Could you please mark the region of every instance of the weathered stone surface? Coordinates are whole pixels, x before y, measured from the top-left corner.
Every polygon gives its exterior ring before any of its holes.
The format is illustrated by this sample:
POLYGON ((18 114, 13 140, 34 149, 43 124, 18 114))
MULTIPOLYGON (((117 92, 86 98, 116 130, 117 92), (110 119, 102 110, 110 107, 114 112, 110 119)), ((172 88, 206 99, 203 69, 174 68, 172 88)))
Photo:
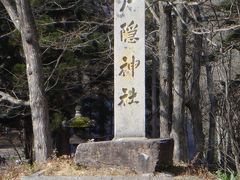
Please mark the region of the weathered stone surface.
POLYGON ((114 138, 120 138, 137 137, 135 138, 145 137, 145 0, 130 1, 122 0, 118 0, 114 2, 114 138))
POLYGON ((78 145, 75 156, 75 162, 77 165, 90 166, 97 166, 123 167, 127 167, 137 172, 146 173, 150 173, 154 172, 159 166, 164 165, 172 165, 173 147, 173 139, 147 139, 143 140, 133 139, 128 140, 127 138, 122 140, 85 143, 78 145))

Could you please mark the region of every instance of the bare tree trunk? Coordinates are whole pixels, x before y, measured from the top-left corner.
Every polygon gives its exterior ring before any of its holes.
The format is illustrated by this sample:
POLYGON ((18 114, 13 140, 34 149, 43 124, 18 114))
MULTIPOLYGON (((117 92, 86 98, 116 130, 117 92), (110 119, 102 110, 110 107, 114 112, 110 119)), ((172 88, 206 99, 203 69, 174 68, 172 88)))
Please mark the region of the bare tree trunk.
POLYGON ((184 64, 185 66, 186 46, 186 26, 182 23, 181 19, 185 21, 186 17, 186 9, 185 9, 183 4, 179 4, 177 5, 178 13, 179 11, 181 17, 177 16, 177 27, 176 34, 175 51, 174 60, 175 58, 174 67, 174 83, 173 110, 172 125, 171 136, 174 140, 174 160, 175 162, 186 161, 187 159, 187 151, 186 132, 185 125, 184 127, 185 121, 185 115, 184 117, 185 109, 185 69, 184 64))
POLYGON ((230 136, 231 148, 234 158, 234 160, 236 168, 238 174, 240 174, 240 161, 239 148, 238 143, 240 143, 236 141, 236 136, 235 138, 234 130, 235 128, 233 127, 232 120, 233 119, 231 103, 229 97, 229 87, 227 87, 229 85, 227 82, 226 87, 226 89, 228 89, 225 94, 226 100, 226 111, 227 115, 226 119, 228 124, 228 131, 230 136))
POLYGON ((209 128, 208 145, 207 160, 209 164, 213 164, 215 159, 215 155, 216 149, 215 144, 216 146, 216 106, 217 100, 215 95, 214 94, 213 74, 212 66, 210 64, 208 57, 208 53, 206 49, 207 47, 207 43, 205 43, 205 50, 204 50, 206 66, 207 80, 207 86, 209 97, 210 104, 209 121, 209 128))
POLYGON ((29 90, 29 97, 32 119, 33 130, 34 138, 34 150, 35 158, 37 162, 45 161, 50 155, 51 151, 51 145, 49 129, 49 118, 47 101, 45 95, 43 84, 42 62, 41 61, 40 48, 38 42, 37 36, 37 32, 29 1, 27 0, 21 0, 15 1, 15 5, 12 1, 4 0, 0 0, 6 9, 14 24, 21 34, 24 53, 25 54, 27 70, 27 75, 29 90))
MULTIPOLYGON (((226 110, 226 119, 228 127, 227 130, 228 131, 231 144, 231 150, 233 154, 236 168, 238 174, 240 174, 240 163, 239 146, 239 142, 237 142, 237 140, 234 126, 233 121, 233 110, 230 96, 230 92, 232 76, 232 61, 231 56, 229 60, 228 59, 227 68, 224 62, 224 60, 222 60, 222 64, 224 68, 225 72, 225 92, 226 110)), ((230 53, 231 55, 231 50, 230 53)))
MULTIPOLYGON (((193 42, 194 40, 193 47, 192 68, 191 84, 190 89, 190 100, 187 104, 191 114, 193 129, 194 138, 196 145, 196 150, 198 154, 198 158, 202 158, 202 155, 204 147, 204 138, 202 122, 202 117, 200 105, 200 87, 199 83, 200 79, 201 68, 202 52, 203 52, 202 47, 203 39, 203 35, 195 34, 194 33, 193 42)), ((193 6, 196 19, 199 22, 201 22, 200 11, 198 6, 193 6)))
MULTIPOLYGON (((157 64, 158 58, 155 56, 154 55, 152 62, 152 98, 152 113, 151 128, 152 126, 151 137, 154 138, 159 138, 159 123, 158 114, 159 112, 157 98, 157 64)), ((159 11, 157 5, 157 3, 154 3, 152 9, 155 13, 159 11)), ((153 22, 156 27, 158 27, 159 23, 156 18, 153 18, 153 22)), ((157 38, 157 32, 153 35, 156 40, 157 38)))
POLYGON ((156 60, 157 59, 153 58, 152 67, 152 113, 151 128, 152 126, 151 137, 154 138, 158 138, 159 136, 158 125, 157 120, 158 122, 158 116, 156 115, 158 115, 157 98, 157 90, 156 83, 157 77, 156 77, 157 75, 156 68, 157 70, 156 65, 156 60))
POLYGON ((159 34, 159 54, 160 68, 159 72, 160 80, 160 136, 161 138, 165 138, 170 137, 171 126, 172 120, 172 86, 173 74, 172 69, 172 27, 171 6, 170 6, 163 2, 159 2, 160 19, 159 34))
POLYGON ((49 118, 47 101, 45 95, 43 83, 42 63, 41 60, 40 50, 37 37, 37 33, 33 16, 31 10, 30 5, 28 0, 21 0, 19 6, 18 11, 21 12, 21 32, 23 47, 26 59, 27 70, 27 74, 29 90, 29 95, 31 111, 33 128, 34 138, 34 150, 36 161, 45 161, 49 157, 51 152, 51 148, 49 128, 49 118))

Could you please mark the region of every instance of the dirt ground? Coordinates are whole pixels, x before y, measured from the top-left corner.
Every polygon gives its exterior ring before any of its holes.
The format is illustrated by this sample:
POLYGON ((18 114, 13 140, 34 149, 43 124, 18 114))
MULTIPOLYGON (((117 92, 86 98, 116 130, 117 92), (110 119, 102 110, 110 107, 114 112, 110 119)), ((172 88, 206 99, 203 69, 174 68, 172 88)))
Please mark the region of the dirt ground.
MULTIPOLYGON (((20 180, 20 177, 23 176, 35 175, 37 176, 41 175, 52 176, 136 176, 141 175, 129 169, 125 168, 120 168, 100 167, 96 168, 94 167, 90 167, 76 166, 73 160, 70 156, 62 156, 58 157, 48 160, 46 163, 29 165, 30 164, 15 165, 4 171, 1 177, 4 179, 2 180, 20 180)), ((185 166, 174 167, 170 169, 167 169, 167 171, 157 172, 152 175, 157 176, 161 175, 173 177, 175 179, 179 179, 177 178, 184 179, 185 177, 188 179, 193 179, 216 180, 217 178, 210 172, 203 168, 189 168, 185 166)))
MULTIPOLYGON (((0 134, 0 180, 19 180, 21 176, 32 175, 30 174, 40 173, 41 175, 66 176, 77 176, 90 175, 94 176, 99 175, 103 176, 112 175, 121 175, 136 176, 137 174, 129 169, 119 168, 97 168, 79 167, 74 164, 73 158, 69 156, 55 157, 51 159, 45 163, 41 164, 36 164, 30 165, 26 163, 21 163, 20 158, 24 159, 23 158, 23 149, 22 144, 20 140, 18 131, 12 131, 7 134, 0 134)), ((183 166, 181 167, 175 167, 169 171, 168 168, 169 173, 176 177, 189 176, 201 178, 208 180, 214 180, 217 178, 205 169, 201 168, 190 168, 183 166)))

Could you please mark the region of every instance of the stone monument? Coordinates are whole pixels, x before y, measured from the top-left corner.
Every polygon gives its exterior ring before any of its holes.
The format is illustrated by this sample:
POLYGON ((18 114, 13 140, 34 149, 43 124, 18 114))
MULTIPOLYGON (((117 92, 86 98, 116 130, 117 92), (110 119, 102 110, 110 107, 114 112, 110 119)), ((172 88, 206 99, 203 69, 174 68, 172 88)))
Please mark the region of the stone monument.
POLYGON ((145 173, 151 173, 157 170, 159 166, 164 165, 164 166, 172 164, 173 149, 173 139, 146 139, 145 136, 145 0, 115 0, 114 3, 114 139, 111 141, 84 143, 78 145, 75 155, 75 163, 79 165, 88 166, 104 166, 127 167, 138 172, 145 173))
POLYGON ((114 133, 115 138, 128 138, 130 137, 145 138, 145 0, 116 0, 114 4, 114 121, 115 124, 114 133))

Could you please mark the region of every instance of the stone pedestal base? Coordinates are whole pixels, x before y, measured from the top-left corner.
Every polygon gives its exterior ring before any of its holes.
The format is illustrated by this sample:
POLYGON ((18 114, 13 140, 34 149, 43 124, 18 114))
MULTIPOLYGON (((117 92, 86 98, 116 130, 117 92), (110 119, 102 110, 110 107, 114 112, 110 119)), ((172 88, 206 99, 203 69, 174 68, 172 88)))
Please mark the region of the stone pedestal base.
POLYGON ((172 165, 173 151, 173 145, 174 147, 173 139, 139 139, 121 139, 123 140, 118 140, 98 142, 83 143, 78 145, 75 156, 75 163, 78 165, 100 167, 98 166, 121 167, 126 167, 131 169, 137 172, 144 173, 152 173, 156 171, 160 166, 172 165))

